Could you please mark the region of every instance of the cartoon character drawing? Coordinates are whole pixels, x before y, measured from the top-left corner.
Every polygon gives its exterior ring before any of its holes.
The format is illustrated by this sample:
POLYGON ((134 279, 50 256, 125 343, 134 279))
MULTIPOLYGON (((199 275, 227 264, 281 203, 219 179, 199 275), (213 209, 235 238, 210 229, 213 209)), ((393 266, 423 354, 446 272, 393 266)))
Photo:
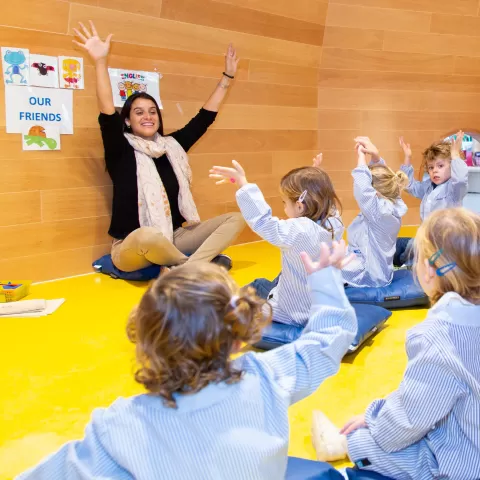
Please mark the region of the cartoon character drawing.
POLYGON ((28 135, 24 136, 25 141, 28 146, 35 144, 42 148, 45 144, 50 150, 54 150, 57 146, 57 141, 52 138, 47 138, 47 136, 44 127, 38 125, 30 127, 28 135))
POLYGON ((122 100, 125 101, 127 98, 126 90, 125 89, 125 85, 123 82, 119 82, 117 85, 119 89, 119 94, 122 100))
POLYGON ((40 63, 34 63, 33 62, 32 67, 37 69, 40 76, 47 76, 49 71, 50 72, 55 72, 55 68, 53 66, 47 65, 44 63, 38 62, 40 63))
POLYGON ((7 50, 4 56, 4 61, 10 65, 4 72, 5 76, 9 76, 10 78, 6 80, 6 84, 15 83, 13 76, 18 74, 21 78, 20 84, 27 84, 27 81, 21 71, 27 68, 25 55, 22 50, 14 51, 7 50))
POLYGON ((132 95, 133 91, 133 86, 131 81, 125 81, 125 85, 126 93, 127 98, 132 95))
POLYGON ((139 86, 139 92, 146 92, 147 90, 147 85, 145 84, 140 83, 139 86))
POLYGON ((65 88, 73 88, 78 89, 78 82, 82 79, 81 70, 81 65, 79 61, 71 58, 63 59, 62 66, 63 72, 62 74, 63 78, 66 83, 65 88))

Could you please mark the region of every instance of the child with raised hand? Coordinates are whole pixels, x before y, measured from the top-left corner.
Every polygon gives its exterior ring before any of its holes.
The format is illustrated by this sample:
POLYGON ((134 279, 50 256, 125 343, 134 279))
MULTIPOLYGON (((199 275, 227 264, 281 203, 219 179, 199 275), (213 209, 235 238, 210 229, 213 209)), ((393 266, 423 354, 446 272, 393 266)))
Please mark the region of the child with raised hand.
MULTIPOLYGON (((464 136, 463 131, 459 131, 456 136, 451 142, 445 141, 436 141, 424 151, 421 171, 428 172, 429 178, 419 181, 414 178, 414 169, 411 163, 412 153, 410 145, 401 136, 399 140, 400 145, 404 152, 404 163, 401 168, 408 176, 409 182, 406 191, 413 196, 422 200, 420 208, 420 214, 422 222, 435 210, 451 207, 460 207, 467 192, 468 182, 468 168, 465 162, 461 157, 462 143, 464 136)), ((394 262, 395 266, 410 265, 413 255, 413 239, 401 237, 398 241, 394 262)))
POLYGON ((139 366, 135 377, 150 393, 116 401, 110 407, 95 410, 82 440, 68 443, 36 467, 18 477, 22 480, 88 480, 112 478, 122 480, 203 479, 260 480, 281 479, 285 477, 289 437, 288 407, 315 391, 326 378, 337 372, 342 358, 355 335, 357 327, 355 313, 345 296, 340 270, 348 261, 343 243, 333 245, 333 251, 322 244, 319 260, 314 263, 306 253, 302 254, 303 263, 308 273, 312 299, 309 321, 298 341, 266 353, 249 352, 235 360, 230 359, 232 353, 239 352, 242 342, 253 343, 260 339, 262 328, 270 321, 270 309, 264 309, 265 302, 254 295, 253 288, 240 289, 222 268, 208 263, 185 264, 159 277, 148 290, 131 316, 128 326, 129 337, 135 342, 139 366))
POLYGON ((347 230, 348 238, 348 250, 357 256, 342 272, 345 282, 349 285, 355 287, 382 287, 391 283, 393 276, 393 257, 395 253, 396 241, 401 226, 402 218, 407 211, 407 207, 401 198, 401 192, 408 183, 408 179, 404 172, 395 172, 387 166, 379 154, 378 150, 368 137, 357 137, 355 140, 358 159, 357 167, 352 171, 354 182, 354 195, 361 212, 353 221, 347 230), (371 163, 367 165, 366 154, 371 154, 371 163))
POLYGON ((220 180, 216 183, 234 183, 238 188, 236 195, 237 203, 245 219, 252 230, 264 239, 281 250, 282 273, 279 277, 277 286, 269 293, 268 298, 273 310, 273 318, 275 322, 304 326, 307 322, 311 303, 306 272, 298 254, 303 251, 314 257, 318 254, 318 245, 324 242, 331 245, 335 234, 329 222, 332 212, 340 210, 340 203, 328 174, 322 169, 315 167, 296 168, 285 175, 280 181, 280 191, 288 220, 281 220, 273 216, 270 208, 257 185, 248 183, 245 172, 238 162, 233 160, 233 167, 212 167, 210 177, 220 180))
POLYGON ((359 466, 399 480, 425 480, 429 479, 476 480, 480 477, 480 216, 462 207, 435 211, 420 225, 415 241, 415 267, 418 280, 433 304, 425 321, 407 332, 406 347, 408 362, 400 387, 384 399, 376 400, 367 408, 365 414, 353 418, 339 433, 320 412, 315 414, 313 435, 319 459, 332 460, 329 452, 334 453, 336 458, 345 457, 348 451, 349 458, 359 466))

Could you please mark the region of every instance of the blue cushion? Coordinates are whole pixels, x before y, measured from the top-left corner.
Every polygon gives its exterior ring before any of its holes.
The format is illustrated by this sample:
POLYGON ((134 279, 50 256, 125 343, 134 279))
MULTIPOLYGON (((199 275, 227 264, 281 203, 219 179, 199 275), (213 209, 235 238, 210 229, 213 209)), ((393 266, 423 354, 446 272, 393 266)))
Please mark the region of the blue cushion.
POLYGON ((413 277, 412 271, 402 269, 394 272, 392 283, 385 287, 370 287, 366 288, 348 287, 345 289, 347 296, 352 304, 368 304, 375 305, 386 308, 394 308, 429 307, 430 303, 428 297, 413 277))
MULTIPOLYGON (((352 305, 356 312, 358 325, 358 332, 347 353, 351 353, 355 351, 370 337, 377 332, 379 328, 393 313, 379 306, 361 304, 352 305)), ((262 334, 262 339, 254 347, 264 350, 269 350, 290 343, 299 338, 302 332, 303 328, 298 326, 288 325, 273 321, 269 326, 265 328, 262 334)))
MULTIPOLYGON (((285 480, 344 480, 345 478, 339 471, 333 468, 330 464, 323 462, 315 461, 294 457, 288 457, 287 468, 285 480)), ((377 473, 364 470, 359 470, 350 468, 346 468, 345 472, 349 480, 392 480, 377 473)))
POLYGON ((125 272, 118 269, 113 263, 110 255, 108 254, 95 261, 92 265, 95 271, 109 275, 115 279, 122 279, 132 281, 148 281, 156 278, 159 276, 161 268, 159 265, 152 265, 143 269, 131 272, 125 272))
POLYGON ((328 463, 315 461, 294 457, 289 457, 288 459, 285 480, 344 480, 344 477, 328 463))

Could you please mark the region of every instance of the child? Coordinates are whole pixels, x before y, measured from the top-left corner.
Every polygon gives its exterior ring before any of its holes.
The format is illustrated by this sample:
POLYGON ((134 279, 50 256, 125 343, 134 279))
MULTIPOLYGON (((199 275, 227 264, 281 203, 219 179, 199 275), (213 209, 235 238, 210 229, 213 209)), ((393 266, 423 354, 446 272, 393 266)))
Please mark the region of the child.
POLYGON ((268 480, 285 478, 289 435, 288 408, 316 390, 325 378, 335 373, 356 332, 356 316, 344 293, 339 268, 346 264, 344 242, 334 245, 332 254, 323 244, 319 261, 315 264, 305 253, 302 260, 310 276, 312 303, 309 321, 301 337, 289 345, 261 354, 250 352, 232 361, 229 355, 239 351, 242 342, 253 343, 260 338, 262 328, 270 319, 264 308, 265 302, 258 299, 248 287, 240 290, 224 270, 208 263, 185 264, 160 277, 147 291, 129 321, 129 337, 135 342, 139 367, 135 375, 136 380, 145 386, 149 394, 119 399, 108 408, 95 410, 83 440, 68 443, 38 466, 17 478, 24 480, 84 480, 103 479, 136 480, 207 479, 268 480))
POLYGON ((408 177, 401 171, 396 173, 386 165, 384 161, 380 158, 378 150, 368 137, 356 137, 358 159, 358 164, 352 173, 354 181, 354 195, 361 212, 347 229, 348 234, 349 252, 356 253, 356 258, 342 273, 345 282, 354 287, 382 287, 390 284, 393 277, 393 258, 395 251, 396 240, 401 226, 402 217, 407 211, 407 207, 400 197, 402 190, 408 183, 408 177), (367 151, 371 156, 371 164, 367 167, 366 158, 367 151))
POLYGON ((320 168, 310 167, 297 168, 286 174, 281 180, 280 189, 288 220, 281 220, 272 216, 272 212, 257 185, 248 183, 243 168, 234 159, 233 164, 234 168, 224 167, 213 167, 210 177, 220 179, 219 183, 235 183, 239 189, 236 194, 237 203, 244 217, 251 229, 271 244, 280 248, 282 253, 282 271, 277 286, 267 295, 273 310, 273 319, 277 322, 302 326, 307 323, 310 307, 310 298, 306 273, 299 256, 300 252, 304 251, 313 256, 317 254, 320 243, 324 242, 330 245, 335 234, 329 220, 332 211, 339 209, 339 201, 334 191, 332 183, 327 174, 320 168))
MULTIPOLYGON (((462 143, 464 135, 463 131, 459 131, 451 143, 444 141, 435 142, 423 152, 423 161, 420 170, 427 172, 429 176, 426 180, 420 181, 414 179, 414 169, 411 163, 412 152, 409 144, 405 143, 402 136, 399 141, 405 155, 404 165, 400 168, 409 176, 409 184, 406 191, 415 197, 421 199, 420 215, 422 221, 435 210, 451 207, 460 207, 467 192, 468 180, 468 167, 461 157, 462 143)), ((410 265, 413 257, 413 239, 403 237, 398 239, 394 262, 395 266, 410 265)))
MULTIPOLYGON (((334 192, 331 202, 331 206, 329 210, 325 212, 324 218, 320 220, 320 224, 331 234, 331 241, 340 241, 343 236, 345 228, 340 215, 341 204, 339 199, 334 192)), ((256 291, 258 296, 265 299, 271 298, 275 295, 276 291, 272 291, 278 284, 281 275, 281 271, 276 278, 272 281, 265 278, 259 278, 255 280, 250 284, 256 291)), ((313 160, 313 166, 321 169, 321 165, 323 158, 323 154, 319 153, 313 160)))
POLYGON ((336 457, 345 456, 348 448, 349 458, 358 465, 398 480, 422 479, 476 480, 480 478, 480 240, 480 216, 461 207, 434 211, 420 227, 415 240, 416 272, 420 283, 434 305, 428 313, 425 321, 408 332, 406 343, 408 362, 402 383, 397 390, 384 399, 374 401, 367 409, 365 414, 354 418, 339 433, 331 433, 331 425, 321 414, 315 415, 314 434, 319 459, 328 459, 327 449, 334 453, 336 457))

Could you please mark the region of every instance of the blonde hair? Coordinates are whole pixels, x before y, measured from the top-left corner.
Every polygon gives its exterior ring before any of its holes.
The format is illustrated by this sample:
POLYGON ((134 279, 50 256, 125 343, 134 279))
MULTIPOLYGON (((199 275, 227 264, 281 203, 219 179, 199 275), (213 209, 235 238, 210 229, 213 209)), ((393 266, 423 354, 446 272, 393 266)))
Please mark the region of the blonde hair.
POLYGON ((372 175, 372 187, 385 198, 393 202, 401 196, 402 190, 408 186, 409 182, 408 176, 402 171, 394 172, 392 169, 385 165, 374 165, 369 167, 372 175))
POLYGON ((443 276, 437 278, 437 291, 430 295, 432 303, 437 302, 446 292, 456 292, 463 298, 474 304, 480 304, 480 215, 464 208, 452 208, 434 211, 420 226, 415 240, 416 261, 423 261, 441 250, 441 254, 432 267, 436 269, 454 262, 456 266, 443 276))
POLYGON ((262 330, 271 321, 271 308, 267 302, 257 297, 252 286, 240 289, 224 269, 209 263, 183 265, 160 277, 152 284, 130 316, 127 326, 127 334, 130 340, 136 344, 136 354, 139 367, 135 374, 135 380, 144 385, 147 390, 163 399, 165 406, 176 408, 175 394, 194 394, 211 383, 235 383, 241 379, 242 372, 231 367, 230 355, 238 342, 254 343, 260 340, 262 330))
POLYGON ((321 226, 334 235, 333 227, 329 223, 329 217, 337 215, 341 215, 342 206, 340 200, 336 194, 331 180, 327 173, 322 169, 317 167, 302 167, 291 170, 281 180, 280 187, 281 193, 292 202, 297 202, 305 190, 307 193, 303 201, 304 209, 304 216, 316 222, 320 221, 321 226))

